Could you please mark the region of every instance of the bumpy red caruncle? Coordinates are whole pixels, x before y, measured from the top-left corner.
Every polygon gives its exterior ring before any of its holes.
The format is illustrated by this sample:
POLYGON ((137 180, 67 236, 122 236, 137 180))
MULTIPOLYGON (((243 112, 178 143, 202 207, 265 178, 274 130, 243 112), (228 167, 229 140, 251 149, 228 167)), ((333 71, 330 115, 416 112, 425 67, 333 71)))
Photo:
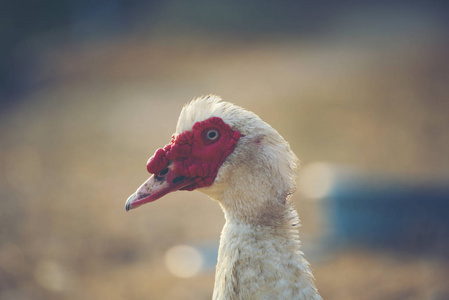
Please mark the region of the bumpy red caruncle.
POLYGON ((228 155, 232 153, 241 135, 239 131, 234 130, 219 117, 213 117, 203 121, 195 123, 191 131, 186 131, 177 135, 173 135, 170 143, 163 148, 158 149, 155 153, 149 160, 147 164, 147 169, 149 173, 155 174, 159 173, 171 164, 174 164, 171 171, 180 176, 195 179, 195 184, 185 187, 186 190, 193 190, 200 187, 210 186, 214 181, 220 167, 228 155), (210 139, 208 134, 211 130, 216 132, 215 139, 210 139))

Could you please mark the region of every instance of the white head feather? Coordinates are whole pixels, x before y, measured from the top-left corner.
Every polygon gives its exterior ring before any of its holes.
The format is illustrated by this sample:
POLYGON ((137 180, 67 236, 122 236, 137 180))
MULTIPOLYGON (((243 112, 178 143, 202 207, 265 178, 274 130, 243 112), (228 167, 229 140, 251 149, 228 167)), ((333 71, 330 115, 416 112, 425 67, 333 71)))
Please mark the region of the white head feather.
POLYGON ((279 133, 255 114, 231 103, 222 101, 218 96, 211 95, 195 99, 183 107, 177 125, 177 134, 190 130, 196 122, 203 121, 212 117, 219 117, 234 130, 238 130, 242 135, 233 153, 229 155, 220 169, 212 187, 200 189, 216 200, 221 200, 224 189, 229 188, 229 182, 232 181, 232 189, 242 191, 238 197, 242 197, 243 191, 264 197, 285 198, 294 191, 296 184, 296 173, 298 162, 296 155, 292 152, 289 145, 279 133), (226 185, 218 189, 213 187, 219 185, 224 181, 228 181, 226 185), (237 176, 241 178, 233 178, 237 176), (253 186, 254 190, 250 190, 253 186))

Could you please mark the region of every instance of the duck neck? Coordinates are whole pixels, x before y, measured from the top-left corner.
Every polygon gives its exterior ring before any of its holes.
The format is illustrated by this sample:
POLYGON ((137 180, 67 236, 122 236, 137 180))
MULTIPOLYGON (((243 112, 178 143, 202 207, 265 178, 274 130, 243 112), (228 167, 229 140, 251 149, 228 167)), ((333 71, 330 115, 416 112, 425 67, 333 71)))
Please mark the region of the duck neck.
POLYGON ((236 242, 240 240, 247 240, 238 244, 250 247, 255 247, 267 243, 281 243, 290 247, 275 249, 279 253, 292 251, 295 252, 299 251, 300 245, 298 229, 300 222, 296 211, 293 207, 291 201, 285 198, 270 200, 268 198, 254 199, 241 198, 239 199, 233 199, 232 202, 222 201, 220 203, 225 215, 226 222, 222 234, 221 244, 225 246, 229 243, 236 242), (227 204, 232 203, 232 205, 227 204))
MULTIPOLYGON (((256 226, 266 226, 275 228, 290 227, 292 221, 297 223, 299 222, 296 212, 292 206, 291 200, 289 196, 289 192, 277 189, 275 185, 264 184, 260 186, 251 184, 248 182, 244 183, 240 182, 237 184, 232 184, 233 188, 225 189, 218 199, 226 218, 227 223, 240 224, 246 224, 256 226), (295 218, 292 220, 292 212, 294 212, 295 218)), ((263 179, 258 179, 263 182, 263 179)))
POLYGON ((299 221, 297 214, 291 203, 284 198, 283 201, 268 201, 263 200, 249 202, 249 199, 232 200, 234 204, 247 203, 239 209, 235 206, 227 206, 225 201, 221 201, 221 205, 225 214, 226 222, 222 232, 216 272, 214 299, 320 299, 314 284, 312 275, 300 249, 300 243, 297 228, 299 221))
POLYGON ((263 251, 272 251, 274 255, 280 258, 288 259, 291 253, 303 255, 300 251, 301 244, 300 244, 298 228, 300 222, 296 210, 294 210, 291 203, 272 205, 275 207, 269 208, 247 212, 243 209, 236 211, 228 210, 223 208, 225 215, 226 222, 223 228, 220 243, 220 250, 226 251, 238 245, 239 251, 248 251, 249 254, 253 249, 259 249, 263 251))

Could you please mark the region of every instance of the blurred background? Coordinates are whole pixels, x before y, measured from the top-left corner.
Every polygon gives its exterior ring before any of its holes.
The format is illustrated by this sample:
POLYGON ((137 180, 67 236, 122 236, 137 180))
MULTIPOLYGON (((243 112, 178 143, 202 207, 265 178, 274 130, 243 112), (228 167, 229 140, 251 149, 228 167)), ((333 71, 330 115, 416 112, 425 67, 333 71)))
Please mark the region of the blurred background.
POLYGON ((318 288, 325 299, 449 299, 449 196, 449 17, 447 1, 238 1, 47 0, 3 2, 0 17, 0 299, 211 299, 217 247, 224 218, 218 205, 199 192, 178 192, 126 214, 124 202, 148 176, 145 163, 155 150, 169 142, 182 106, 195 97, 213 93, 254 112, 284 135, 302 161, 298 192, 293 197, 303 225, 300 229, 304 251, 312 266, 318 288))

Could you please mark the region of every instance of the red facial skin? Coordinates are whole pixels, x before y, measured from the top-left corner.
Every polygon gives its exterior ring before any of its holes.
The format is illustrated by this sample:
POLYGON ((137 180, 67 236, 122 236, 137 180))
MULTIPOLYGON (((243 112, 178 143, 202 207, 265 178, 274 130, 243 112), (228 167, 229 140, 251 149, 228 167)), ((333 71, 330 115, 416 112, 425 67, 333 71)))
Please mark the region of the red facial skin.
POLYGON ((155 175, 159 174, 172 163, 171 172, 186 178, 194 179, 194 183, 181 188, 183 190, 193 190, 200 187, 210 186, 214 181, 220 167, 226 158, 234 149, 241 135, 239 131, 233 130, 218 117, 213 117, 204 121, 195 123, 191 131, 187 131, 177 135, 173 135, 171 143, 162 148, 157 150, 147 163, 147 168, 148 172, 155 175), (215 130, 215 135, 211 132, 215 130))
POLYGON ((154 155, 150 158, 147 164, 147 171, 153 175, 139 187, 135 193, 128 198, 125 207, 127 211, 158 199, 171 192, 178 190, 191 190, 212 185, 216 177, 220 167, 228 156, 234 150, 241 135, 239 131, 231 129, 229 125, 225 124, 221 118, 217 117, 213 117, 204 121, 195 123, 191 131, 187 131, 177 135, 173 135, 171 142, 162 149, 158 149, 154 155))

